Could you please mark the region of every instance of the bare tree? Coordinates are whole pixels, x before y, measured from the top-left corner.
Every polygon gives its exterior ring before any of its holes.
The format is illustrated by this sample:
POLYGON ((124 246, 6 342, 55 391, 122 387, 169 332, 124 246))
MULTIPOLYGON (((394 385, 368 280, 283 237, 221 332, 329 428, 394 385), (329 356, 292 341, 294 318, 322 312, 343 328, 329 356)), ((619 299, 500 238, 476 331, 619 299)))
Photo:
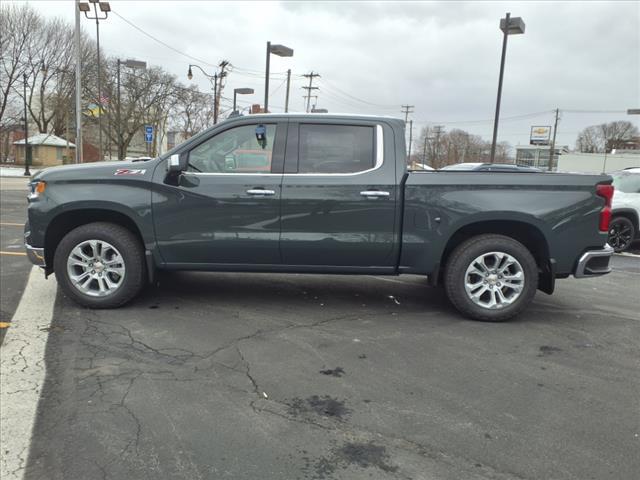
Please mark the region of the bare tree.
POLYGON ((25 56, 30 44, 33 29, 38 29, 42 23, 40 16, 28 5, 19 6, 11 5, 0 5, 0 127, 6 123, 5 114, 7 107, 11 101, 12 94, 16 88, 16 82, 20 82, 20 86, 22 86, 21 78, 27 67, 25 60, 25 56))
POLYGON ((588 127, 582 130, 579 134, 576 141, 576 149, 584 153, 601 153, 615 149, 625 148, 633 139, 639 135, 639 130, 634 124, 628 121, 614 121, 607 123, 588 127))
POLYGON ((604 152, 604 141, 597 126, 591 126, 582 130, 578 135, 576 142, 576 150, 583 153, 599 153, 604 152))
POLYGON ((207 93, 200 92, 196 86, 192 85, 188 88, 182 88, 177 85, 173 113, 173 118, 171 124, 172 128, 180 131, 184 138, 188 138, 201 131, 213 124, 214 109, 213 102, 213 97, 207 93))
MULTIPOLYGON (((107 70, 107 80, 103 88, 110 99, 109 104, 104 113, 108 121, 103 123, 103 131, 110 142, 119 147, 119 156, 123 156, 136 136, 142 136, 145 125, 152 125, 156 131, 166 122, 167 114, 175 100, 175 77, 159 67, 154 67, 141 71, 122 70, 121 74, 120 119, 120 128, 118 128, 117 108, 116 61, 112 59, 105 63, 107 70), (122 133, 122 138, 118 138, 118 131, 122 133)), ((156 155, 157 145, 153 144, 150 154, 156 155)))

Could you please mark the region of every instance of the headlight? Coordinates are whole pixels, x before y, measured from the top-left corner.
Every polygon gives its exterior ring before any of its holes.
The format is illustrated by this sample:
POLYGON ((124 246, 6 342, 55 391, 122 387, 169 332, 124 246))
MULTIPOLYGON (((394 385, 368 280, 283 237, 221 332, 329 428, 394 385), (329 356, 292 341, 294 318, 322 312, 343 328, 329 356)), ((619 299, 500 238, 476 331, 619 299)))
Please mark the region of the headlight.
POLYGON ((28 199, 31 200, 38 198, 45 191, 46 187, 46 181, 35 181, 29 183, 28 188, 29 190, 28 199))

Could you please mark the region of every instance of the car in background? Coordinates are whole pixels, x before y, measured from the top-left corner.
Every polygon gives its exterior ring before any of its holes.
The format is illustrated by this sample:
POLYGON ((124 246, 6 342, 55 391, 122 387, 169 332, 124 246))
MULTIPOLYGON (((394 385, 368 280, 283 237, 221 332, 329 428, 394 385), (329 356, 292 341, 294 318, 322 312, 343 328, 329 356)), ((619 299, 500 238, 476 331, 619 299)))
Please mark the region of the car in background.
POLYGON ((608 243, 617 252, 622 252, 628 250, 634 241, 640 238, 640 230, 639 226, 640 212, 640 167, 635 167, 612 173, 613 183, 615 189, 612 201, 612 217, 610 221, 608 243))
POLYGON ((441 168, 440 170, 453 171, 478 171, 501 172, 539 172, 537 173, 543 172, 543 170, 533 167, 515 165, 515 164, 488 163, 474 162, 467 162, 465 163, 460 163, 446 166, 441 168))

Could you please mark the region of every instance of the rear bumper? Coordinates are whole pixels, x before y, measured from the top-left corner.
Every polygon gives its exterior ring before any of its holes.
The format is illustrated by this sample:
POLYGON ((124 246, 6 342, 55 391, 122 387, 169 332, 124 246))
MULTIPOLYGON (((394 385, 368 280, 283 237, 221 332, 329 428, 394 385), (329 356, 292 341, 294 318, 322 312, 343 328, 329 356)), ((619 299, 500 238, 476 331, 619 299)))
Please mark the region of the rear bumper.
POLYGON ((583 278, 603 275, 611 272, 611 268, 609 265, 611 257, 615 250, 606 243, 602 249, 594 250, 589 250, 580 257, 573 275, 577 278, 583 278))
POLYGON ((25 242, 25 247, 27 256, 30 261, 35 265, 41 267, 46 267, 45 258, 44 248, 33 247, 25 242))

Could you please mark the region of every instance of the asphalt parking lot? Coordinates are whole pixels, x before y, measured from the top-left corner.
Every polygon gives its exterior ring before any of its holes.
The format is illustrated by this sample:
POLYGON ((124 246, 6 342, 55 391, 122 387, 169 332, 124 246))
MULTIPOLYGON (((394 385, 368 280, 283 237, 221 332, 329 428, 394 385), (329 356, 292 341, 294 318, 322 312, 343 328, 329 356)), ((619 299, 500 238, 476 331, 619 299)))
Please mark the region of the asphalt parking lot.
MULTIPOLYGON (((637 298, 640 293, 640 257, 616 256, 613 274, 597 279, 559 281, 553 297, 540 293, 524 316, 503 325, 463 320, 450 306, 441 290, 428 288, 423 277, 388 277, 192 273, 166 274, 131 305, 117 310, 95 311, 79 308, 57 291, 43 362, 46 368, 28 458, 22 467, 26 479, 371 479, 634 479, 640 469, 640 321, 637 298)), ((30 270, 23 256, 2 257, 2 315, 13 314, 30 270)), ((24 198, 23 191, 3 192, 3 223, 8 199, 24 198)), ((2 251, 9 251, 10 227, 2 227, 2 251)), ((10 217, 20 222, 18 209, 10 217)))

